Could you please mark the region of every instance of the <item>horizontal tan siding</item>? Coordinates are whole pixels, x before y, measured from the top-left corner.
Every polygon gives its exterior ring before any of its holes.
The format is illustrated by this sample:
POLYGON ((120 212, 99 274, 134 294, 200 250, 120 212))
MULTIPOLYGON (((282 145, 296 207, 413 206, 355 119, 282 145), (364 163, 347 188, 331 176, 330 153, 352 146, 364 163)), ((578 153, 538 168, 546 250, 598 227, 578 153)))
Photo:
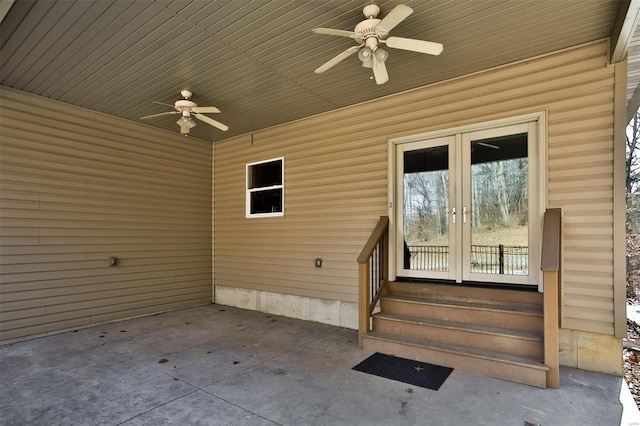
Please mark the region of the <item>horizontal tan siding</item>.
POLYGON ((387 139, 545 110, 548 112, 547 181, 548 207, 563 207, 565 211, 564 268, 562 295, 563 327, 613 334, 612 210, 613 142, 613 68, 606 64, 606 45, 602 42, 430 86, 216 143, 214 147, 215 205, 215 284, 355 302, 357 281, 356 258, 380 215, 387 214, 387 139), (245 164, 280 156, 285 158, 285 218, 245 219, 245 164), (313 267, 316 256, 325 259, 322 269, 313 267))
POLYGON ((0 340, 7 340, 204 303, 211 302, 211 169, 212 149, 210 143, 184 137, 2 87, 0 109, 0 340), (111 255, 119 258, 118 267, 108 267, 106 261, 111 255))

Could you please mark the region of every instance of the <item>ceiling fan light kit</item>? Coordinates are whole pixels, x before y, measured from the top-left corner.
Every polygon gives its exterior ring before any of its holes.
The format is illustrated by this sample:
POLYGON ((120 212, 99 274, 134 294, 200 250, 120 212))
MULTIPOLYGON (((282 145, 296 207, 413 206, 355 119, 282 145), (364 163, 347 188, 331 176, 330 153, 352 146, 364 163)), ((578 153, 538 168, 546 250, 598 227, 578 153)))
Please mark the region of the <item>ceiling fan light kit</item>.
POLYGON ((196 122, 189 116, 189 112, 185 111, 184 113, 183 111, 183 116, 176 122, 180 127, 180 133, 185 135, 185 136, 189 133, 190 129, 196 126, 196 122))
POLYGON ((363 8, 363 14, 366 19, 355 26, 354 31, 349 31, 326 28, 314 28, 313 33, 346 37, 354 39, 358 46, 353 46, 339 54, 315 70, 316 74, 323 73, 345 59, 357 52, 363 67, 372 69, 376 84, 384 84, 389 79, 385 63, 389 55, 380 45, 385 44, 391 48, 433 55, 439 55, 443 50, 443 45, 439 43, 400 37, 388 37, 390 31, 413 13, 413 9, 403 4, 398 5, 382 19, 377 18, 380 12, 380 7, 372 3, 363 8))
MULTIPOLYGON (((223 131, 227 131, 229 127, 207 116, 203 115, 205 113, 220 113, 219 109, 215 107, 200 107, 194 102, 190 100, 193 94, 188 90, 182 90, 181 93, 184 99, 177 100, 173 106, 175 110, 141 117, 141 119, 148 119, 166 115, 181 114, 181 118, 177 120, 176 124, 180 125, 180 133, 187 136, 192 128, 196 126, 196 122, 191 115, 194 114, 195 118, 223 131)), ((172 106, 159 102, 153 102, 162 105, 172 106)))

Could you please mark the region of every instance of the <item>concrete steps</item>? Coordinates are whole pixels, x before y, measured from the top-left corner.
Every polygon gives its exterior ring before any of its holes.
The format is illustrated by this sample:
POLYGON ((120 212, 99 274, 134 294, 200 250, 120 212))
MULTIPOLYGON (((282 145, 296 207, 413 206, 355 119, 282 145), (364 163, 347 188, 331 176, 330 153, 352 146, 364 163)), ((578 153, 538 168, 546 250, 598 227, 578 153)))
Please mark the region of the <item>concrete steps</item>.
POLYGON ((446 366, 474 373, 481 374, 540 387, 546 387, 546 373, 548 369, 543 363, 543 335, 542 297, 538 293, 509 290, 416 283, 391 283, 388 295, 381 297, 380 312, 373 315, 372 331, 363 337, 363 345, 365 349, 446 366))

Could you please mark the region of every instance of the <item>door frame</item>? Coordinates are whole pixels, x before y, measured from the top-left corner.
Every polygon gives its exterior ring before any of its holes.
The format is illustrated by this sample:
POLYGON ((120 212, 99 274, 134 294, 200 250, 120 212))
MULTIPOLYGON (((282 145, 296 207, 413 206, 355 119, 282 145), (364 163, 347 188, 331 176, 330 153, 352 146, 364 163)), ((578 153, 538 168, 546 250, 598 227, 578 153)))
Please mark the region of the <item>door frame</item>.
MULTIPOLYGON (((537 136, 537 149, 535 153, 537 157, 537 173, 538 217, 534 218, 534 212, 530 212, 530 220, 537 220, 539 229, 542 229, 542 221, 547 205, 547 111, 542 111, 515 116, 503 118, 433 131, 388 139, 388 163, 387 168, 388 208, 390 241, 394 243, 389 246, 389 279, 392 281, 396 279, 396 257, 402 254, 397 248, 395 242, 398 234, 395 203, 396 197, 396 167, 397 163, 396 152, 397 145, 431 139, 442 138, 459 134, 490 130, 494 128, 529 123, 535 123, 537 136)), ((536 265, 531 265, 529 270, 532 275, 532 281, 536 282, 540 293, 543 290, 541 276, 539 269, 536 265)), ((541 242, 538 238, 534 248, 537 252, 533 259, 539 259, 541 242)))
MULTIPOLYGON (((448 204, 457 205, 457 199, 460 195, 455 190, 455 184, 458 180, 456 175, 462 173, 457 167, 459 154, 457 150, 459 135, 450 135, 445 137, 433 138, 426 139, 394 145, 396 148, 396 156, 395 171, 397 174, 400 169, 404 169, 403 158, 397 154, 399 149, 403 152, 412 151, 415 145, 420 145, 418 149, 427 148, 442 147, 446 146, 448 149, 448 170, 450 174, 448 189, 448 200, 453 201, 448 204)), ((448 270, 431 272, 432 279, 451 280, 462 276, 461 271, 456 266, 457 251, 460 246, 459 241, 459 234, 456 226, 448 225, 448 270)), ((400 230, 404 227, 403 218, 394 216, 394 221, 392 225, 394 231, 390 240, 391 245, 396 250, 395 253, 399 253, 398 248, 403 240, 399 237, 403 234, 400 230)), ((419 278, 420 272, 403 269, 399 258, 395 256, 395 271, 402 270, 403 277, 412 278, 419 278)), ((405 182, 396 175, 394 185, 395 194, 399 194, 405 182)), ((451 205, 447 207, 447 215, 451 215, 451 205)), ((396 206, 395 213, 399 206, 396 206)))

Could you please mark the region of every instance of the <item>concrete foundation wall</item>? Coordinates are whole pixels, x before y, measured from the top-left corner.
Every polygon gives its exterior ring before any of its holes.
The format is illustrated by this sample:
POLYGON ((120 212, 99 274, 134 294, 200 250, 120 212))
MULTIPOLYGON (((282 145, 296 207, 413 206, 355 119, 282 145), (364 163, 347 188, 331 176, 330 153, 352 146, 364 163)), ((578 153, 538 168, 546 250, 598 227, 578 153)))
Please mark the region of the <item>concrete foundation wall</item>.
POLYGON ((614 336, 574 330, 560 329, 560 364, 565 366, 621 376, 623 372, 622 357, 622 339, 614 336))
POLYGON ((215 303, 223 305, 258 311, 293 318, 311 321, 354 329, 358 328, 358 311, 356 303, 292 295, 227 286, 215 285, 215 303))

